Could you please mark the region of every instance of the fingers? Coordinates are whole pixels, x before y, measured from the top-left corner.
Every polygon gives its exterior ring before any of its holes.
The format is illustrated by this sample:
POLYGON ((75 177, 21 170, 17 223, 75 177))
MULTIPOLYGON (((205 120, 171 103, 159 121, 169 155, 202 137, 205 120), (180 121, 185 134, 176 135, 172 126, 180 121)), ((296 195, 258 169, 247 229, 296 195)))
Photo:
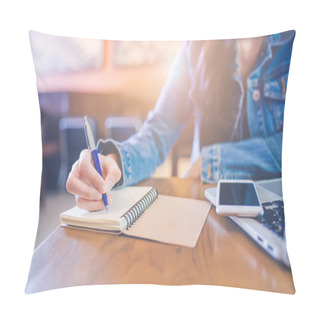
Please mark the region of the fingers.
POLYGON ((102 200, 102 193, 97 190, 97 189, 81 180, 75 173, 74 175, 70 175, 67 181, 66 187, 69 192, 82 198, 95 201, 102 200))
MULTIPOLYGON (((105 156, 98 154, 101 167, 102 173, 105 178, 104 180, 92 165, 91 155, 89 150, 83 150, 80 155, 79 159, 73 166, 68 178, 66 186, 67 190, 76 196, 76 202, 78 207, 92 211, 93 210, 100 210, 104 208, 104 204, 102 200, 102 194, 110 192, 112 188, 121 178, 121 171, 118 166, 114 155, 105 156)), ((112 202, 112 199, 110 195, 107 194, 109 206, 112 202)))
POLYGON ((80 179, 83 178, 83 180, 87 181, 102 194, 107 192, 105 182, 103 178, 97 171, 93 165, 91 155, 89 150, 85 150, 81 152, 78 165, 79 171, 80 179))
MULTIPOLYGON (((66 187, 69 192, 85 199, 90 200, 96 201, 102 199, 102 193, 93 186, 88 180, 86 175, 92 173, 88 166, 92 166, 90 163, 90 152, 87 150, 83 150, 80 155, 79 159, 73 166, 68 178, 67 182, 66 187)), ((102 177, 98 174, 103 184, 104 182, 102 177)))
MULTIPOLYGON (((76 196, 76 203, 79 208, 84 209, 91 211, 96 211, 101 210, 105 208, 105 206, 102 200, 98 201, 87 200, 87 199, 76 196)), ((112 195, 108 194, 107 196, 109 205, 112 205, 112 200, 113 202, 112 195)))

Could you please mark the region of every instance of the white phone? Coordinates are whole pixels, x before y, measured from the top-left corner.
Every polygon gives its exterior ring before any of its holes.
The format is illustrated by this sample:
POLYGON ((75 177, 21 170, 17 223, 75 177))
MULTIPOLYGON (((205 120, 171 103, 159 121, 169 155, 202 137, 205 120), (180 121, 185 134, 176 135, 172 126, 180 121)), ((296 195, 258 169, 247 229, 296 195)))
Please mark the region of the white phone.
POLYGON ((219 180, 218 183, 216 201, 216 213, 220 215, 232 215, 246 217, 255 217, 262 213, 263 209, 260 202, 259 196, 256 190, 255 183, 251 180, 219 180))

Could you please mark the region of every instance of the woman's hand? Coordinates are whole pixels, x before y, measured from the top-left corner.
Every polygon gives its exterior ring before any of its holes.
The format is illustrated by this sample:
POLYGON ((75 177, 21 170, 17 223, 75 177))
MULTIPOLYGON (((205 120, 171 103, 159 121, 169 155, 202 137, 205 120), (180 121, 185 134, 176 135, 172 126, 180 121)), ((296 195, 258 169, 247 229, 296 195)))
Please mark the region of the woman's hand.
POLYGON ((104 204, 102 198, 102 193, 107 193, 108 202, 111 204, 112 200, 110 195, 108 195, 112 188, 121 178, 121 172, 116 161, 116 157, 113 153, 106 156, 98 154, 103 177, 97 172, 93 165, 90 151, 86 149, 81 152, 79 158, 72 167, 67 180, 66 187, 68 191, 76 196, 76 203, 78 207, 92 211, 104 209, 104 204))

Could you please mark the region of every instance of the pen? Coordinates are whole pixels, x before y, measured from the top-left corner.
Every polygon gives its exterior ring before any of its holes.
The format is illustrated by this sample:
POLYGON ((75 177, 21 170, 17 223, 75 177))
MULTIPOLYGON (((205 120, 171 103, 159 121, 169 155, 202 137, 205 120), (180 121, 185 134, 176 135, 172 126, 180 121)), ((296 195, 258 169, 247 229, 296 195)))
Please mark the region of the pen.
MULTIPOLYGON (((102 178, 102 173, 100 164, 97 150, 96 149, 95 143, 91 127, 86 116, 84 118, 85 122, 84 129, 88 148, 91 152, 92 159, 94 164, 94 166, 97 171, 101 176, 102 178)), ((106 208, 108 211, 108 202, 106 193, 105 192, 102 196, 103 201, 106 208)))

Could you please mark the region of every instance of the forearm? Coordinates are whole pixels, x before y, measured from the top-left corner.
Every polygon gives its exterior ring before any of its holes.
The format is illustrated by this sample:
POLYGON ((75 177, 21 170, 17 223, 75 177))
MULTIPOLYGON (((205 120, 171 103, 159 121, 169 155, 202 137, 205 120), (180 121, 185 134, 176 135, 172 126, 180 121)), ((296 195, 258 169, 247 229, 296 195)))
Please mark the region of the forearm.
POLYGON ((236 142, 231 142, 211 145, 203 148, 201 153, 202 163, 201 178, 203 182, 210 183, 214 183, 221 179, 250 179, 255 180, 275 178, 281 176, 281 165, 282 143, 282 132, 265 138, 258 137, 236 142))
POLYGON ((99 142, 99 152, 105 155, 111 153, 117 154, 117 162, 122 174, 122 178, 117 186, 128 185, 132 185, 151 176, 159 165, 165 160, 173 144, 175 143, 184 124, 181 123, 172 118, 170 120, 159 114, 151 114, 150 118, 145 123, 139 132, 123 142, 117 142, 110 139, 102 141, 101 139, 99 142))

